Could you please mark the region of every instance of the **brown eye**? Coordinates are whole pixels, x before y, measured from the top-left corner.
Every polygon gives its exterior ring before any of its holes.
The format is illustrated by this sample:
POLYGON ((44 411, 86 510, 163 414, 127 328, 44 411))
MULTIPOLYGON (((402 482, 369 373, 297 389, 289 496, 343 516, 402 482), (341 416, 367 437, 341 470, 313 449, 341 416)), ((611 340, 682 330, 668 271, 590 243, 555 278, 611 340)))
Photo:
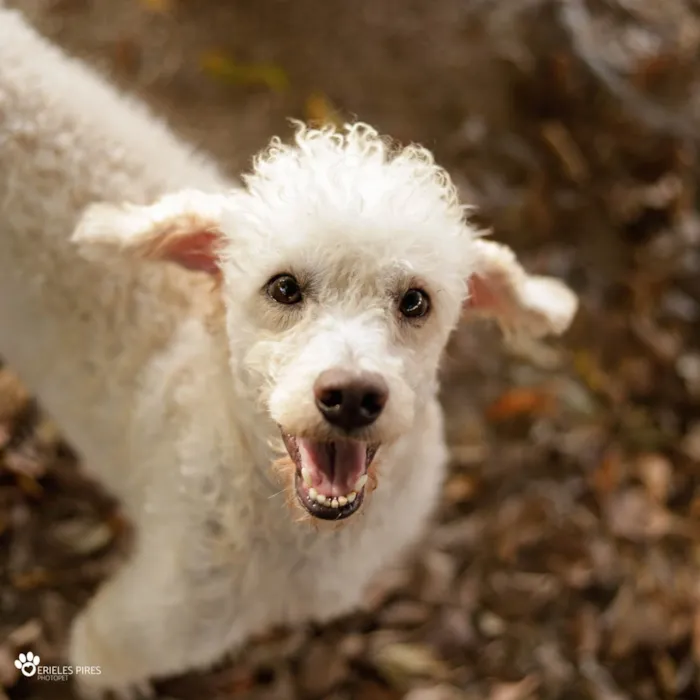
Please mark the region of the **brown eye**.
POLYGON ((409 289, 403 296, 399 305, 399 309, 402 315, 408 318, 417 318, 425 316, 428 312, 430 308, 430 303, 429 298, 426 293, 419 289, 409 289))
POLYGON ((300 286, 293 276, 285 274, 275 277, 268 283, 267 290, 268 295, 275 301, 281 304, 291 305, 296 304, 302 301, 302 295, 300 286))

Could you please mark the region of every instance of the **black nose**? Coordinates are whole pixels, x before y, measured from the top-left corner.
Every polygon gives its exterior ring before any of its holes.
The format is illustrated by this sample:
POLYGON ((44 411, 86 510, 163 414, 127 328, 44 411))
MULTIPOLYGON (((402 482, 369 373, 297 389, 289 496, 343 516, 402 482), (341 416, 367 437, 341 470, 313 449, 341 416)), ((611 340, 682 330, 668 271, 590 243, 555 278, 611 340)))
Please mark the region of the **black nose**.
POLYGON ((317 407, 329 423, 348 432, 365 427, 376 421, 386 404, 389 393, 386 382, 380 375, 373 373, 352 373, 339 369, 331 369, 323 372, 317 379, 314 385, 314 391, 317 407))

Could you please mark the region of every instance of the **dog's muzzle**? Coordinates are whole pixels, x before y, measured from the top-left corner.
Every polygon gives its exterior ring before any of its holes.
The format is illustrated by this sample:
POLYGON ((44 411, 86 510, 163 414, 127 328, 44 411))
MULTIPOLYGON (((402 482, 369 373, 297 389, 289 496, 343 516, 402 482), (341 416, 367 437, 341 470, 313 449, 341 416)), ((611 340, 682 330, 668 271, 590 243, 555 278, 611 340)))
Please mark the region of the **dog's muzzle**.
POLYGON ((380 445, 352 440, 340 440, 324 442, 289 435, 282 432, 285 446, 296 467, 295 478, 296 495, 303 507, 314 517, 325 520, 342 520, 356 512, 362 504, 368 479, 367 472, 380 445))
POLYGON ((296 494, 301 505, 314 517, 326 520, 341 520, 357 512, 364 500, 369 468, 379 447, 378 443, 358 439, 380 416, 387 402, 389 394, 388 386, 381 375, 369 372, 351 372, 341 368, 333 368, 322 372, 314 384, 313 391, 316 406, 333 438, 323 440, 291 435, 282 430, 285 446, 296 467, 295 480, 296 494))

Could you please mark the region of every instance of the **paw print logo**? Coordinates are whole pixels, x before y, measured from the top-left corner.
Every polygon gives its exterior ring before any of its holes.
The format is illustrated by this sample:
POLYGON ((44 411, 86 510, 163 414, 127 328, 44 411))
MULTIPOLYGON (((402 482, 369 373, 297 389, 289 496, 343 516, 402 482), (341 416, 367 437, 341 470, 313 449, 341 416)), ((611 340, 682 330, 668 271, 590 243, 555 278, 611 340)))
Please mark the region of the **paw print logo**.
POLYGON ((35 675, 40 661, 40 657, 35 655, 30 651, 25 655, 24 653, 20 653, 18 658, 14 662, 15 667, 20 670, 25 677, 30 677, 35 675))

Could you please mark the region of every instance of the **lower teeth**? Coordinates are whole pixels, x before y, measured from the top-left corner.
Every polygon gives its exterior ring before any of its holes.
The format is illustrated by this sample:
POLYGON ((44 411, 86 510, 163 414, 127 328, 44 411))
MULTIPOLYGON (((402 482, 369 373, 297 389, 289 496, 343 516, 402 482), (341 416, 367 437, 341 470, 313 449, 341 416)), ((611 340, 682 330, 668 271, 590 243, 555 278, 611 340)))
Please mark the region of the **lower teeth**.
POLYGON ((319 493, 314 487, 308 489, 308 497, 311 502, 315 502, 322 505, 336 509, 354 503, 357 498, 358 494, 355 490, 345 496, 335 497, 329 497, 319 493))

